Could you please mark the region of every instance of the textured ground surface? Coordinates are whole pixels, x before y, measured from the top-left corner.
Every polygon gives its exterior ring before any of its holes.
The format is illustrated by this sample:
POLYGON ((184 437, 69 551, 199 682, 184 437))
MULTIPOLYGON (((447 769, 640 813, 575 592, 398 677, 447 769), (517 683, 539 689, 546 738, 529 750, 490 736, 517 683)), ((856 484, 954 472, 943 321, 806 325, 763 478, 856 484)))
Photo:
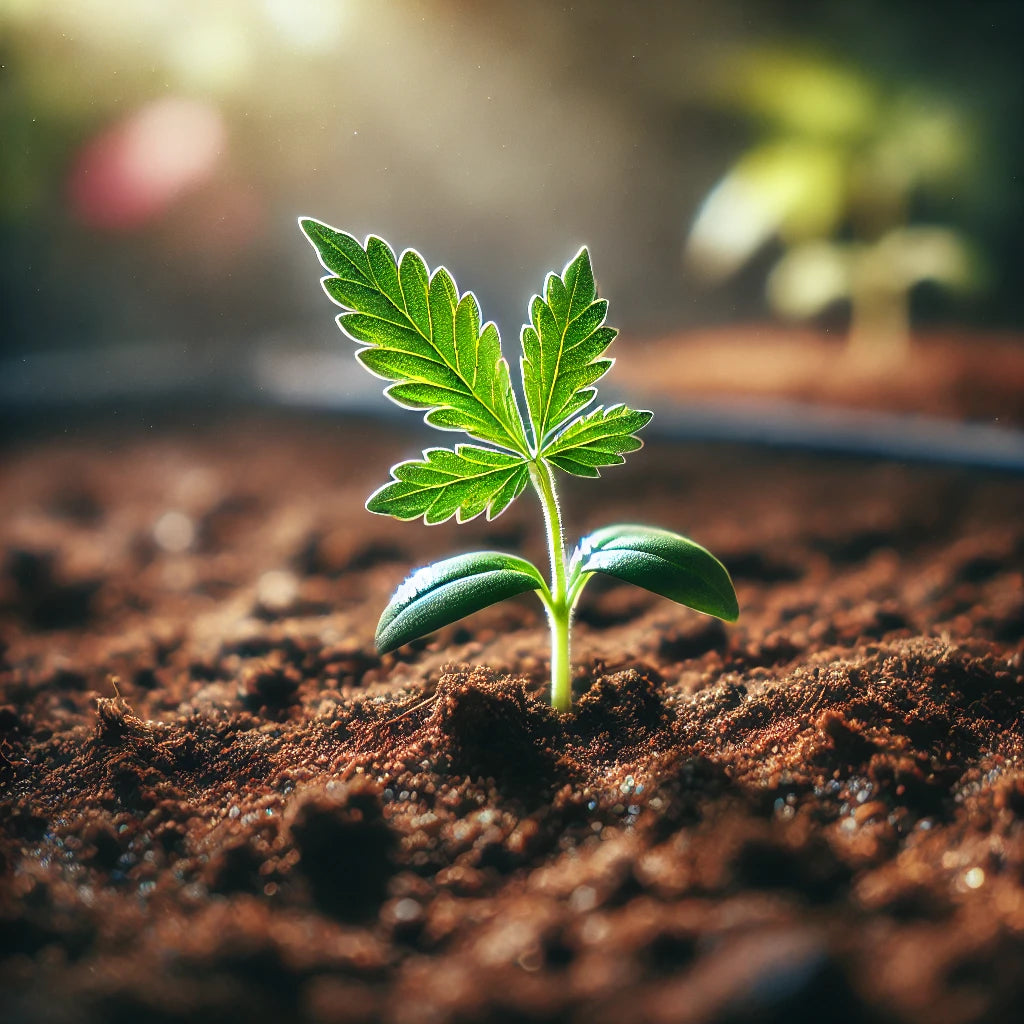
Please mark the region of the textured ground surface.
POLYGON ((561 718, 543 704, 546 635, 536 599, 517 598, 381 660, 370 643, 377 615, 408 570, 443 554, 487 545, 543 558, 538 510, 527 495, 496 523, 432 528, 372 518, 361 506, 392 460, 417 450, 409 435, 377 437, 361 424, 260 419, 135 431, 91 430, 9 446, 0 483, 0 985, 8 1021, 392 1021, 402 1024, 486 1021, 885 1021, 933 1024, 1010 1019, 1024 999, 1024 529, 1022 481, 942 470, 652 445, 598 482, 575 482, 563 495, 572 532, 636 518, 686 532, 715 551, 733 571, 743 612, 729 628, 632 588, 591 585, 576 632, 577 710, 561 718))

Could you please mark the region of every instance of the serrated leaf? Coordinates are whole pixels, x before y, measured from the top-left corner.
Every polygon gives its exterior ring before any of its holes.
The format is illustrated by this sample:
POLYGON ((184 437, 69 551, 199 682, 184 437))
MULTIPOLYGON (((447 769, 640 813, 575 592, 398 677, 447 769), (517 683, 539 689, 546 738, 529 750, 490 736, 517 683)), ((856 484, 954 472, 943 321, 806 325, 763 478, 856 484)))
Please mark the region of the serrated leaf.
POLYGON ((639 449, 643 443, 635 434, 651 420, 653 413, 631 409, 621 403, 605 409, 601 407, 574 420, 549 442, 541 454, 549 462, 574 475, 595 477, 599 475, 598 467, 622 464, 622 455, 639 449))
POLYGON ((561 276, 550 274, 546 280, 544 297, 535 296, 531 304, 531 324, 524 326, 521 336, 523 354, 521 362, 524 390, 535 441, 540 449, 551 434, 592 401, 597 392, 592 386, 612 366, 612 360, 600 358, 616 335, 617 331, 604 325, 608 303, 598 299, 588 250, 584 246, 574 259, 567 264, 561 276))
POLYGON ((424 450, 424 460, 412 460, 400 463, 391 469, 393 480, 379 489, 368 499, 366 506, 370 511, 406 520, 422 517, 427 524, 438 524, 455 516, 460 523, 486 512, 488 520, 495 518, 522 492, 529 480, 529 469, 524 457, 501 451, 470 445, 460 445, 454 450, 435 448, 424 450))
POLYGON ((599 572, 621 579, 687 606, 730 622, 737 620, 739 611, 735 591, 727 570, 710 552, 687 538, 670 531, 631 524, 619 524, 601 529, 583 538, 572 558, 574 579, 584 573, 599 572))
POLYGON ((545 585, 537 569, 524 559, 498 552, 486 551, 453 557, 419 569, 400 586, 382 615, 376 631, 376 647, 383 654, 501 600, 532 590, 545 590, 545 585))
POLYGON ((450 274, 442 267, 431 275, 422 258, 413 250, 405 250, 399 262, 385 241, 370 235, 362 246, 354 237, 311 218, 302 218, 299 223, 331 276, 323 279, 324 290, 333 301, 348 311, 338 316, 339 327, 355 341, 370 346, 356 353, 365 367, 380 378, 396 382, 384 392, 402 407, 425 410, 427 422, 442 429, 464 431, 474 438, 524 455, 529 453, 525 430, 512 387, 497 328, 491 322, 481 326, 480 309, 472 292, 461 295, 450 274))

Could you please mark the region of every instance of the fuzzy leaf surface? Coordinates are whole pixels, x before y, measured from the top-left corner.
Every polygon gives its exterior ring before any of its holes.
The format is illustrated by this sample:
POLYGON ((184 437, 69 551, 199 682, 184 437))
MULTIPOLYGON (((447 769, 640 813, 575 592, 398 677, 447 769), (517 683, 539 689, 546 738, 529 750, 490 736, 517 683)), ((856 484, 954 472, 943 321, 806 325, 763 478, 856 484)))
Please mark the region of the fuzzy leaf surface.
POLYGON ((535 296, 530 304, 531 323, 523 327, 521 339, 523 353, 521 362, 524 390, 535 441, 540 449, 550 435, 593 400, 597 390, 591 386, 612 366, 612 359, 601 358, 618 331, 605 325, 607 302, 598 298, 588 250, 584 246, 574 259, 567 264, 561 276, 551 273, 546 280, 544 296, 535 296))
POLYGON ((321 281, 331 300, 346 310, 336 319, 345 334, 365 346, 356 356, 371 373, 392 383, 384 393, 401 407, 424 410, 427 422, 440 429, 464 431, 474 438, 526 455, 528 450, 524 426, 511 385, 508 364, 502 356, 498 331, 493 323, 481 324, 480 308, 473 293, 461 294, 448 271, 441 267, 431 274, 419 254, 408 248, 398 261, 386 241, 370 235, 363 246, 352 236, 314 219, 302 218, 299 223, 330 275, 321 281))
POLYGON ((601 529, 582 539, 573 556, 572 567, 575 578, 584 573, 600 572, 626 581, 694 609, 730 622, 737 620, 739 609, 734 587, 727 571, 720 561, 704 548, 685 537, 667 530, 629 524, 620 524, 601 529))
POLYGON ((633 410, 621 403, 608 408, 600 407, 570 422, 544 449, 541 454, 547 461, 572 474, 585 477, 599 477, 599 467, 622 464, 624 454, 637 450, 644 444, 635 434, 652 419, 652 412, 633 410))
POLYGON ((383 654, 492 604, 531 590, 542 590, 546 587, 536 568, 526 560, 500 552, 486 551, 456 556, 419 569, 400 586, 382 615, 376 631, 376 647, 383 654))
POLYGON ((460 523, 486 512, 488 520, 495 518, 522 492, 529 480, 529 468, 523 456, 473 445, 459 445, 454 450, 435 448, 425 450, 423 459, 399 463, 391 469, 392 481, 371 495, 366 504, 368 510, 407 521, 421 517, 429 525, 441 523, 455 516, 460 523))

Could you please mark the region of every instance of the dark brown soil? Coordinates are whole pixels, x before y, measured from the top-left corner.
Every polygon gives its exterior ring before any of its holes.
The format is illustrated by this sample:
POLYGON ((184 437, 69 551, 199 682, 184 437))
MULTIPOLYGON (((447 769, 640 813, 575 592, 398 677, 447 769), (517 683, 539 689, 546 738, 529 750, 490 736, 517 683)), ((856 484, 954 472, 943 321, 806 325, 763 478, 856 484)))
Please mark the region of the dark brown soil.
POLYGON ((842 334, 824 334, 809 328, 753 325, 687 332, 658 338, 631 339, 631 349, 638 357, 618 362, 615 372, 615 382, 635 398, 643 397, 663 409, 667 399, 706 401, 718 398, 780 399, 821 406, 923 414, 1002 425, 1024 425, 1024 339, 1014 334, 928 334, 914 336, 906 353, 856 350, 847 344, 842 334))
POLYGON ((371 645, 376 618, 396 584, 418 563, 482 545, 544 558, 538 511, 527 495, 496 523, 429 528, 374 518, 361 505, 393 459, 417 451, 415 441, 352 423, 255 419, 198 428, 165 427, 143 436, 96 429, 12 446, 0 484, 0 785, 0 990, 4 1019, 25 1024, 242 1021, 545 1022, 958 1022, 1015 1020, 1024 999, 1024 486, 1018 478, 727 449, 649 447, 600 483, 572 480, 563 494, 573 532, 636 518, 687 532, 719 554, 735 575, 743 614, 731 628, 627 586, 590 586, 575 635, 577 709, 560 717, 544 704, 546 633, 537 601, 518 598, 381 659, 371 645))

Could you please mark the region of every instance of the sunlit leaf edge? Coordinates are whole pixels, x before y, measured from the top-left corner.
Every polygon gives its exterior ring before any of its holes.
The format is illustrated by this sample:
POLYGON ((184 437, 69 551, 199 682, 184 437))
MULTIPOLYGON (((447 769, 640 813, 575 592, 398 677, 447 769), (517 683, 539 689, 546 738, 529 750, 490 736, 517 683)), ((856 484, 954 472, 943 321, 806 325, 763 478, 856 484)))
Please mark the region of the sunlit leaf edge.
POLYGON ((536 567, 524 559, 502 552, 484 551, 455 556, 418 569, 398 588, 382 614, 375 635, 375 642, 379 653, 384 654, 475 612, 513 596, 535 590, 546 592, 547 587, 536 567))

